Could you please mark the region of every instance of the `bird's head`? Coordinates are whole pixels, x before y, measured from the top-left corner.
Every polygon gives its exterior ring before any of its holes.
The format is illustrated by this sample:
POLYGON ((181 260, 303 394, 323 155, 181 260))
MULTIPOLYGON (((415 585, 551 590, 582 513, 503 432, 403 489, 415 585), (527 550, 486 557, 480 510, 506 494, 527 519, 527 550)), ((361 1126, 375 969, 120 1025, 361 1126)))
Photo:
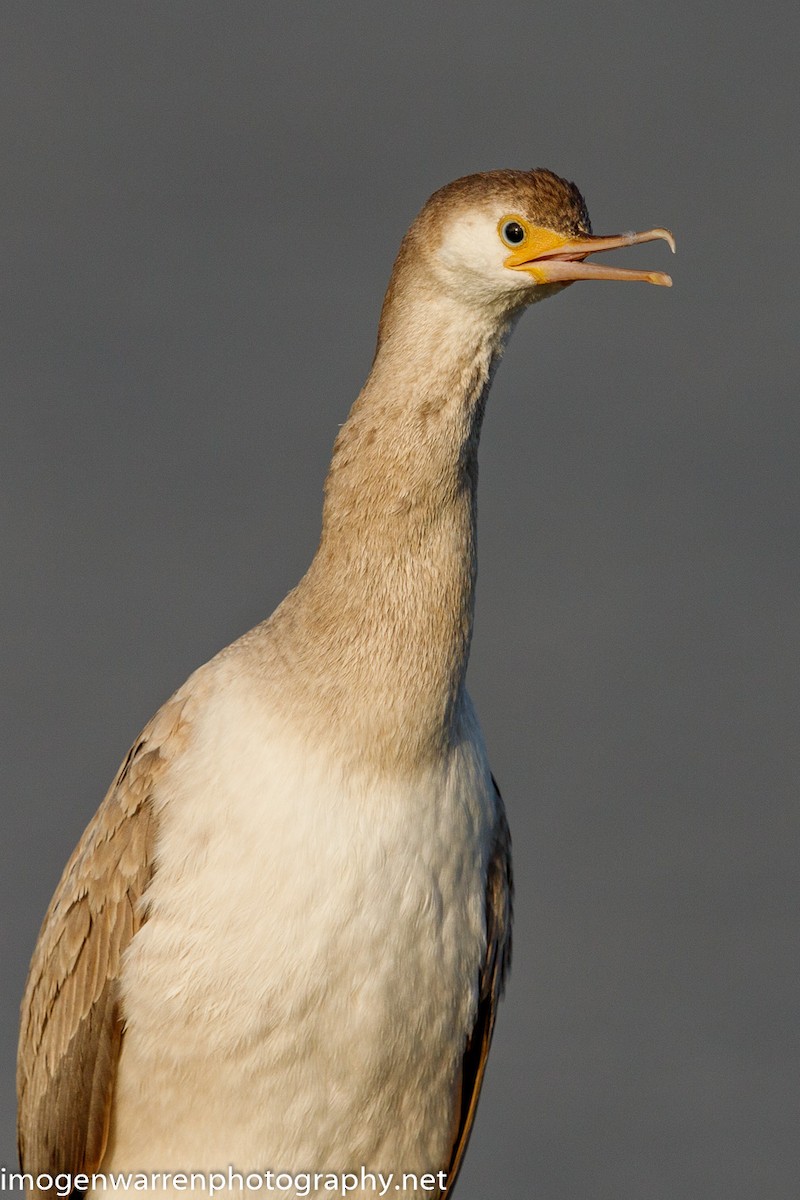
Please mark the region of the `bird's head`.
POLYGON ((430 283, 447 294, 509 312, 559 291, 571 282, 584 279, 637 280, 670 287, 672 279, 662 272, 631 270, 585 261, 588 255, 653 240, 664 239, 674 252, 674 239, 669 231, 661 228, 601 237, 593 236, 585 201, 576 186, 545 169, 526 171, 501 170, 463 177, 437 191, 428 201, 408 234, 406 251, 423 255, 430 283))

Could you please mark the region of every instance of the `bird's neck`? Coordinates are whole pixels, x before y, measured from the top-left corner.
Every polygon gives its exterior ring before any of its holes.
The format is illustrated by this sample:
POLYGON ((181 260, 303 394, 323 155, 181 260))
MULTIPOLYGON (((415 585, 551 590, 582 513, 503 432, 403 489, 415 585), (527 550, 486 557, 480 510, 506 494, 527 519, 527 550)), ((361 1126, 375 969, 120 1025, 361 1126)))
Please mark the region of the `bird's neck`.
POLYGON ((309 690, 305 700, 333 726, 346 722, 348 742, 360 756, 375 756, 386 765, 421 762, 440 752, 452 737, 464 684, 472 630, 476 568, 477 451, 486 394, 509 324, 480 316, 457 302, 421 297, 408 305, 404 320, 382 323, 382 334, 371 373, 336 441, 326 485, 321 543, 307 575, 276 614, 284 641, 309 690))

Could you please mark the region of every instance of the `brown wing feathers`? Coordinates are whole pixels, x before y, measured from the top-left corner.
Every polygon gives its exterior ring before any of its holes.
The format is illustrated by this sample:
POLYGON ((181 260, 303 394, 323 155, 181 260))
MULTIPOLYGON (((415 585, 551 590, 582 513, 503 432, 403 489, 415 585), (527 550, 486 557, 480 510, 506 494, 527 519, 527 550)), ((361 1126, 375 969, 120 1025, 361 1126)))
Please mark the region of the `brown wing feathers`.
POLYGON ((17 1075, 19 1155, 23 1170, 30 1173, 89 1172, 98 1167, 105 1148, 114 1078, 122 1031, 117 989, 123 951, 146 917, 140 902, 152 874, 155 825, 152 794, 166 761, 163 745, 180 729, 183 704, 175 698, 160 711, 128 755, 117 778, 70 859, 46 915, 31 965, 23 1000, 17 1075))
POLYGON ((487 947, 485 964, 481 973, 478 1011, 472 1035, 466 1045, 462 1067, 460 1119, 447 1172, 448 1183, 441 1200, 452 1192, 468 1143, 474 1120, 491 1042, 497 1010, 510 964, 513 891, 510 833, 497 784, 493 779, 501 813, 497 837, 488 870, 486 904, 487 947))

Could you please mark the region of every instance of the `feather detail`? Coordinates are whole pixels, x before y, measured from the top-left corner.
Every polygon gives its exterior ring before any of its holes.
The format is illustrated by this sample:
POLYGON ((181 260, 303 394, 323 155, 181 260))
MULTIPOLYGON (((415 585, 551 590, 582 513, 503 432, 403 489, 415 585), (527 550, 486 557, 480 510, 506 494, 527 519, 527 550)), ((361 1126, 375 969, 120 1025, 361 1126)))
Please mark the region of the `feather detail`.
MULTIPOLYGON (((154 869, 155 820, 152 801, 171 756, 185 740, 185 700, 178 694, 159 711, 127 756, 116 779, 68 863, 47 912, 31 964, 23 1000, 17 1076, 19 1106, 18 1145, 22 1169, 33 1174, 93 1171, 102 1159, 108 1132, 110 1107, 123 1023, 117 992, 124 951, 147 915, 140 904, 154 869)), ((55 1193, 51 1190, 31 1194, 46 1197, 55 1193)))

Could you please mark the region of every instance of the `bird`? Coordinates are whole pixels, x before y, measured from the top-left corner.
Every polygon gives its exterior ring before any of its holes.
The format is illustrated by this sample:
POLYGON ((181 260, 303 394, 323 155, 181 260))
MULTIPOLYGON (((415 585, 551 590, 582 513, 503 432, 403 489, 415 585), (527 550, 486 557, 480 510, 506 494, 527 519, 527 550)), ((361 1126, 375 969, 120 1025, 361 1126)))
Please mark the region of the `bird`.
MULTIPOLYGON (((53 1197, 57 1172, 91 1195, 93 1173, 151 1172, 156 1193, 176 1193, 176 1172, 261 1171, 287 1172, 297 1195, 324 1196, 351 1171, 350 1196, 381 1195, 370 1172, 409 1198, 451 1195, 469 1138, 511 953, 512 883, 509 825, 466 683, 475 596, 478 444, 490 384, 508 337, 525 309, 581 280, 628 280, 670 286, 669 275, 586 262, 590 254, 659 239, 676 248, 668 229, 595 237, 579 188, 547 169, 469 174, 439 189, 427 201, 400 245, 381 311, 375 355, 366 381, 336 439, 325 484, 321 537, 307 573, 271 615, 194 672, 143 728, 68 863, 44 919, 24 989, 18 1059, 18 1147, 29 1196, 53 1197)), ((241 1177, 230 1174, 225 1188, 242 1191, 241 1177)))

